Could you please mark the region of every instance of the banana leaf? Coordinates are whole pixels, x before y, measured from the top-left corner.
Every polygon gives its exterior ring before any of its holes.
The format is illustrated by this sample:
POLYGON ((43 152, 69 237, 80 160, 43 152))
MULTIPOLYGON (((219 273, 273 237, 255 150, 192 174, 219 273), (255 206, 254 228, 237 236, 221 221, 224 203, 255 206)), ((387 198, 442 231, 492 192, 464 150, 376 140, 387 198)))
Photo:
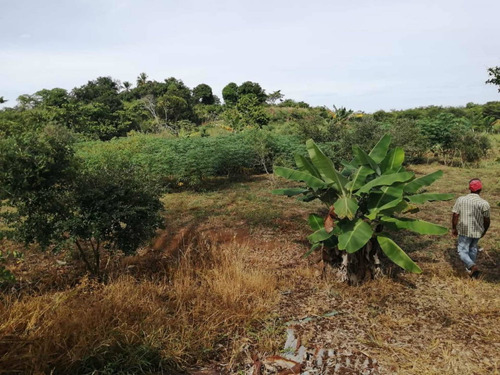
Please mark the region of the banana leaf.
POLYGON ((400 184, 396 186, 388 186, 382 187, 380 192, 374 192, 369 195, 367 203, 367 206, 369 214, 365 216, 373 221, 376 218, 377 214, 384 210, 392 208, 398 206, 403 200, 403 186, 400 184))
POLYGON ((383 174, 396 173, 402 165, 404 161, 405 157, 404 150, 398 147, 389 152, 380 165, 380 168, 383 174))
POLYGON ((381 222, 386 223, 391 223, 395 224, 398 229, 405 229, 413 231, 420 234, 438 235, 447 233, 448 229, 439 225, 428 222, 422 220, 406 218, 401 218, 387 217, 383 216, 385 217, 381 217, 381 222))
POLYGON ((404 200, 402 200, 394 207, 388 208, 380 211, 379 213, 384 214, 382 215, 388 216, 392 215, 395 213, 414 213, 419 212, 419 207, 413 204, 410 204, 404 200))
POLYGON ((356 195, 360 195, 362 193, 366 193, 372 188, 378 186, 389 186, 397 182, 405 182, 409 180, 415 176, 412 172, 400 172, 402 173, 397 173, 385 175, 380 176, 369 182, 360 188, 356 193, 356 195))
POLYGON ((307 172, 298 171, 293 169, 282 167, 274 167, 274 173, 279 176, 283 177, 290 180, 297 181, 306 182, 307 185, 314 189, 322 188, 325 187, 325 182, 307 172))
POLYGON ((375 172, 371 169, 364 166, 360 166, 352 176, 352 180, 348 182, 345 187, 352 195, 352 192, 360 188, 365 182, 367 177, 375 172))
POLYGON ((310 190, 302 188, 301 188, 287 188, 283 189, 276 189, 272 191, 272 194, 277 195, 285 195, 289 197, 298 195, 306 193, 310 190))
POLYGON ((352 148, 356 159, 360 165, 371 168, 374 171, 380 176, 381 172, 380 168, 376 162, 364 151, 358 146, 355 144, 352 148))
POLYGON ((350 176, 356 169, 357 171, 358 166, 356 165, 351 164, 344 161, 339 162, 341 163, 344 168, 342 169, 341 174, 346 177, 350 176))
POLYGON ((304 196, 300 196, 296 199, 303 202, 310 202, 318 198, 315 194, 308 194, 304 196))
POLYGON ((323 228, 324 219, 321 217, 315 214, 310 214, 308 218, 308 222, 310 226, 313 231, 317 231, 322 228, 323 228))
POLYGON ((396 264, 402 268, 408 271, 415 273, 422 273, 422 271, 418 265, 414 263, 412 259, 390 238, 384 234, 380 234, 377 236, 377 240, 382 250, 388 258, 392 260, 396 264))
POLYGON ((315 177, 319 179, 321 179, 319 172, 309 159, 300 154, 296 153, 294 156, 295 161, 298 168, 302 171, 306 171, 308 172, 315 177))
POLYGON ((338 236, 338 248, 341 250, 345 250, 349 253, 354 253, 360 249, 369 241, 373 234, 373 231, 370 225, 364 221, 360 219, 356 220, 357 221, 340 222, 337 227, 340 228, 340 233, 338 236))
POLYGON ((312 244, 324 241, 335 235, 335 231, 327 232, 325 228, 323 226, 322 228, 316 231, 307 237, 307 238, 312 244))
POLYGON ((347 217, 350 221, 353 219, 359 206, 356 200, 352 198, 345 196, 341 196, 334 204, 335 212, 338 217, 342 219, 347 217))
POLYGON ((444 201, 449 200, 454 198, 454 194, 448 194, 442 193, 444 194, 436 193, 422 193, 424 194, 419 194, 413 195, 408 197, 409 202, 416 204, 422 204, 428 201, 444 201))
POLYGON ((379 163, 386 157, 389 146, 391 142, 391 137, 389 134, 385 134, 374 147, 370 152, 369 155, 376 163, 379 163))
POLYGON ((311 139, 306 142, 306 147, 309 153, 310 158, 313 164, 318 170, 320 174, 324 181, 328 183, 333 183, 337 186, 339 191, 343 193, 346 192, 344 188, 348 181, 347 179, 336 170, 331 160, 323 154, 323 153, 311 139))
POLYGON ((437 171, 422 177, 416 179, 410 182, 406 185, 404 189, 405 193, 409 194, 413 194, 415 193, 421 188, 425 186, 429 186, 430 185, 437 180, 442 177, 443 173, 440 169, 437 171))

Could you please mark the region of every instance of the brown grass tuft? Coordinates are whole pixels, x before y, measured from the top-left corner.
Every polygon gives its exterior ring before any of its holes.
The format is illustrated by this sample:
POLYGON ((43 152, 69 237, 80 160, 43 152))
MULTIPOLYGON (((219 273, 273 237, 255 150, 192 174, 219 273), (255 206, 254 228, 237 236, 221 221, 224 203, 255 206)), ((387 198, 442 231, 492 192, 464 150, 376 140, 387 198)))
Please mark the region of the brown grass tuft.
POLYGON ((233 339, 231 345, 226 345, 232 337, 271 309, 276 301, 276 281, 274 277, 256 269, 249 268, 244 262, 248 248, 234 243, 218 245, 207 244, 203 247, 188 247, 180 257, 178 264, 168 275, 157 280, 139 280, 130 276, 121 276, 104 285, 84 278, 75 289, 36 296, 25 296, 19 299, 6 295, 0 307, 0 369, 9 373, 55 372, 60 373, 72 368, 75 373, 90 372, 95 363, 116 366, 115 370, 127 366, 127 371, 131 371, 137 364, 126 362, 134 355, 147 359, 147 366, 157 366, 150 370, 159 371, 163 366, 191 364, 217 356, 223 342, 227 349, 240 343, 233 339), (139 354, 135 352, 139 347, 145 350, 139 354))

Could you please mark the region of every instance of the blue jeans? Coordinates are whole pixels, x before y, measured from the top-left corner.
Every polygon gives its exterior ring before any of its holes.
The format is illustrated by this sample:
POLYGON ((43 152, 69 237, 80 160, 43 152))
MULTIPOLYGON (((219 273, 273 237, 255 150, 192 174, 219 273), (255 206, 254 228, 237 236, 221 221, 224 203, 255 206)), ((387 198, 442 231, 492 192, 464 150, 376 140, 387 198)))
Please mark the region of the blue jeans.
POLYGON ((461 260, 465 263, 466 267, 470 269, 475 263, 477 256, 477 252, 478 250, 477 245, 480 238, 472 238, 460 235, 458 238, 458 254, 461 260))

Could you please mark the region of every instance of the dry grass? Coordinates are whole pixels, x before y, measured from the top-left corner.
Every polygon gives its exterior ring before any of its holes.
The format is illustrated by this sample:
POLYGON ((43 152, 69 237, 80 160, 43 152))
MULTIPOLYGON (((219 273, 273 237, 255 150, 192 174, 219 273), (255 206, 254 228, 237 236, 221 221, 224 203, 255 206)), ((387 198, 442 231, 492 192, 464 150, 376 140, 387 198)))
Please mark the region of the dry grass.
POLYGON ((276 281, 273 276, 249 267, 244 261, 249 249, 240 243, 217 245, 200 241, 198 248, 188 247, 179 256, 179 262, 165 275, 155 280, 138 279, 131 276, 121 276, 104 285, 84 279, 75 287, 65 291, 16 298, 5 295, 0 306, 0 373, 66 372, 70 369, 77 374, 106 366, 116 371, 123 369, 133 374, 141 364, 144 369, 172 372, 176 365, 191 364, 219 357, 224 353, 230 356, 234 346, 241 344, 237 339, 228 344, 229 338, 243 333, 245 327, 256 323, 259 317, 271 309, 276 300, 276 281))
MULTIPOLYGON (((285 197, 271 196, 270 191, 283 183, 263 175, 203 193, 183 192, 165 195, 167 230, 160 235, 151 249, 133 257, 114 257, 104 261, 110 278, 107 284, 98 284, 81 277, 83 270, 72 257, 57 256, 68 265, 57 264, 53 255, 27 251, 24 262, 9 265, 18 279, 15 292, 7 291, 0 295, 0 373, 48 373, 89 372, 98 368, 103 373, 115 373, 121 369, 134 373, 162 372, 174 374, 176 367, 215 361, 232 373, 248 366, 250 353, 276 354, 285 340, 284 325, 287 321, 334 311, 341 314, 298 325, 298 331, 304 344, 339 349, 357 349, 378 360, 383 374, 498 374, 500 366, 499 352, 500 334, 500 236, 497 229, 500 218, 500 156, 498 139, 490 158, 477 168, 453 168, 434 164, 411 167, 419 175, 442 169, 446 175, 432 186, 431 191, 465 194, 469 178, 480 177, 485 185, 483 196, 492 205, 492 228, 480 243, 485 249, 478 261, 484 275, 478 280, 469 280, 456 254, 455 239, 450 236, 420 236, 403 232, 396 239, 425 272, 421 275, 401 273, 392 278, 378 280, 359 287, 351 287, 322 280, 314 258, 301 259, 308 247, 306 221, 308 214, 321 208, 319 204, 305 204, 285 197)), ((416 216, 449 227, 453 202, 427 203, 416 216)))
MULTIPOLYGON (((479 280, 470 280, 456 253, 456 240, 449 235, 439 236, 420 236, 409 233, 399 233, 397 241, 425 271, 422 275, 400 274, 393 279, 378 280, 356 288, 319 281, 313 273, 304 280, 304 273, 297 275, 294 289, 282 302, 280 306, 282 313, 288 319, 321 314, 332 310, 341 311, 340 315, 312 324, 302 324, 298 329, 305 345, 358 349, 378 360, 382 367, 381 374, 500 374, 500 344, 500 236, 497 228, 500 221, 500 165, 491 159, 478 168, 456 168, 437 165, 420 165, 412 168, 419 175, 442 169, 446 175, 432 186, 432 191, 451 192, 459 196, 467 193, 467 184, 470 178, 478 177, 482 179, 485 186, 482 196, 491 203, 492 226, 489 232, 479 243, 486 251, 479 254, 478 263, 483 273, 479 280)), ((445 226, 450 227, 452 201, 426 204, 416 216, 445 226)))

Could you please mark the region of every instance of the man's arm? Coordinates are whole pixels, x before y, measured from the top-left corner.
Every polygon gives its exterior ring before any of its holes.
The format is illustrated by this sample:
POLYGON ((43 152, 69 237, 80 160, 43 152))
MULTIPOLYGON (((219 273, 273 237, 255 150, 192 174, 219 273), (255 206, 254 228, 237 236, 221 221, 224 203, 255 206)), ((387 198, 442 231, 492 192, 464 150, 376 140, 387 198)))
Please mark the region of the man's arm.
POLYGON ((457 227, 459 216, 459 214, 455 213, 453 213, 452 218, 452 233, 455 237, 456 236, 458 235, 457 227))
POLYGON ((483 220, 484 226, 484 231, 482 235, 482 237, 485 235, 490 226, 490 217, 484 217, 484 222, 483 220))

